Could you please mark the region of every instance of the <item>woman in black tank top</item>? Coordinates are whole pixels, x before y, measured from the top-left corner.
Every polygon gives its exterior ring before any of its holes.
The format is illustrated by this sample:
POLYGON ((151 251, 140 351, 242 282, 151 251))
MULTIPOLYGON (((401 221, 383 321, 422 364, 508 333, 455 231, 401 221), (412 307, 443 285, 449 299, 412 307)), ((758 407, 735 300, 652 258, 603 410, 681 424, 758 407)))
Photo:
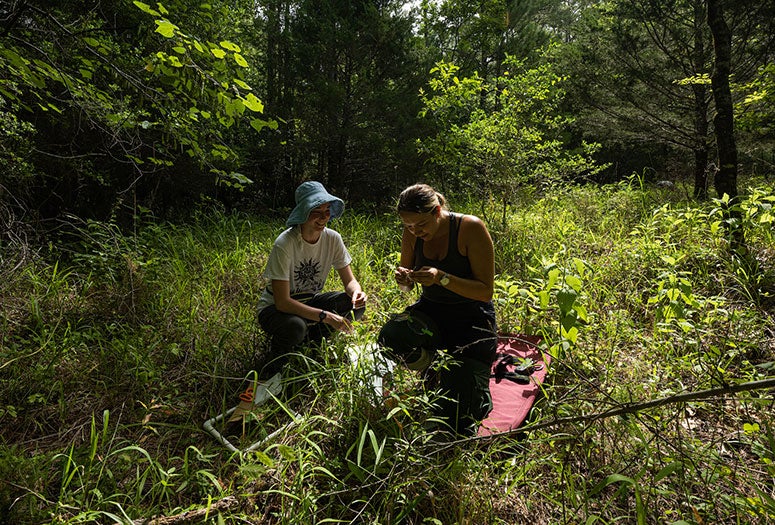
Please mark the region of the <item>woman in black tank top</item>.
POLYGON ((447 209, 444 197, 428 185, 418 184, 404 190, 399 198, 398 212, 404 226, 400 265, 395 272, 395 279, 401 288, 408 291, 418 284, 423 288, 420 299, 400 314, 393 315, 380 332, 378 343, 388 354, 413 369, 421 370, 427 367, 440 351, 448 352, 456 361, 439 371, 438 378, 443 396, 439 401, 437 417, 446 421, 451 429, 459 433, 473 433, 491 408, 489 385, 490 368, 495 355, 497 332, 492 297, 494 285, 494 250, 492 240, 486 226, 478 217, 451 213, 447 209))

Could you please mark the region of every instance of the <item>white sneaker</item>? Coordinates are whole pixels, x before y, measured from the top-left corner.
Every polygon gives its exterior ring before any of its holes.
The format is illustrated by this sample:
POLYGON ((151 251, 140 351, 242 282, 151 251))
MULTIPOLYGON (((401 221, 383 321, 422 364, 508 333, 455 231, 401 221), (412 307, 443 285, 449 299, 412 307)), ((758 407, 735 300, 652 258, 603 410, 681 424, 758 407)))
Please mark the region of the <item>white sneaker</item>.
POLYGON ((254 406, 262 405, 275 396, 279 395, 283 390, 281 373, 278 372, 266 381, 265 382, 257 383, 254 390, 254 397, 253 402, 254 406))

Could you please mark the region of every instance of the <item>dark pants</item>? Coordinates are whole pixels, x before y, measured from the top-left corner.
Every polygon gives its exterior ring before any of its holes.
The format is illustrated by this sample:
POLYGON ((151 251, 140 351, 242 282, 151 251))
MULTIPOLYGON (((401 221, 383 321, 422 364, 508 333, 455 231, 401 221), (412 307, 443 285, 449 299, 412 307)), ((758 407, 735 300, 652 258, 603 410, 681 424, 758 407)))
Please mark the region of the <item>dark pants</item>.
POLYGON ((418 349, 433 351, 447 349, 455 360, 445 364, 435 373, 442 396, 438 402, 434 415, 443 420, 456 432, 462 434, 472 434, 476 432, 478 422, 485 418, 492 408, 492 403, 489 389, 490 369, 496 352, 497 336, 495 317, 492 303, 474 302, 454 305, 435 303, 422 299, 401 313, 393 316, 381 329, 378 340, 379 344, 391 358, 407 362, 414 360, 418 349))
MULTIPOLYGON (((310 321, 298 316, 279 311, 275 306, 271 305, 266 307, 259 312, 258 319, 260 325, 270 338, 270 347, 259 375, 263 377, 270 377, 281 370, 296 347, 306 341, 313 342, 319 342, 325 337, 329 337, 334 329, 327 324, 310 321)), ((357 320, 362 318, 366 308, 353 309, 351 297, 343 292, 328 292, 315 295, 303 302, 309 306, 313 307, 357 320)))

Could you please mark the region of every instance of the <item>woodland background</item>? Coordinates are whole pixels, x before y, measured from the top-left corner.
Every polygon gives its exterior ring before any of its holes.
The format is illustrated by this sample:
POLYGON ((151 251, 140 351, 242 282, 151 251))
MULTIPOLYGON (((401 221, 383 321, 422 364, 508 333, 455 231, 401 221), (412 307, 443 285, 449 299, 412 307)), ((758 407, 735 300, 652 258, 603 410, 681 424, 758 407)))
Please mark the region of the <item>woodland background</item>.
MULTIPOLYGON (((211 198, 227 208, 266 212, 291 205, 293 188, 306 179, 319 179, 352 205, 386 205, 406 185, 424 178, 442 189, 506 203, 518 187, 538 187, 557 180, 585 183, 615 182, 636 173, 650 180, 689 181, 694 195, 704 199, 719 167, 714 131, 715 103, 711 87, 715 49, 704 0, 612 2, 542 0, 465 2, 239 1, 145 3, 125 1, 82 2, 13 0, 1 3, 0 111, 3 133, 0 145, 0 201, 3 205, 5 236, 14 235, 13 222, 34 225, 36 232, 55 230, 66 215, 103 220, 113 217, 125 225, 143 209, 161 218, 185 217, 199 204, 211 198)), ((729 77, 739 164, 747 173, 771 174, 773 159, 773 2, 769 1, 718 2, 728 34, 728 58, 721 57, 729 77)), ((734 198, 735 175, 724 175, 731 183, 726 192, 734 198)))
POLYGON ((771 524, 775 518, 775 427, 772 390, 775 365, 775 192, 773 188, 775 85, 775 1, 658 0, 654 1, 448 0, 414 3, 365 0, 170 0, 166 2, 1 0, 0 19, 0 523, 290 523, 459 524, 570 523, 771 524), (496 244, 495 306, 501 331, 539 335, 554 364, 524 432, 439 446, 422 427, 434 396, 410 373, 397 373, 389 399, 370 399, 363 372, 347 360, 347 345, 371 345, 386 316, 413 301, 392 282, 402 232, 393 207, 401 188, 421 180, 444 192, 454 210, 483 216, 496 244), (297 425, 248 454, 232 454, 201 429, 203 422, 233 405, 267 343, 254 318, 266 257, 288 213, 298 183, 316 179, 348 203, 344 216, 333 223, 353 255, 353 270, 370 296, 368 313, 352 333, 300 351, 292 361, 282 402, 265 406, 233 440, 247 446, 297 416, 297 425))

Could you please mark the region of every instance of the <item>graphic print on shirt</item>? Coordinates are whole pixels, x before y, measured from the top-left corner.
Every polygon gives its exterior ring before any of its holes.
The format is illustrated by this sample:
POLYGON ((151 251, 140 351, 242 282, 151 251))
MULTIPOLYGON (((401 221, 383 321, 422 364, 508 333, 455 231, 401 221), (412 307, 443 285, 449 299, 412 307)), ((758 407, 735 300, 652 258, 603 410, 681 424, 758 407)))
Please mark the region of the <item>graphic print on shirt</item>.
POLYGON ((318 276, 320 272, 320 262, 313 259, 307 259, 299 262, 294 270, 294 280, 297 288, 296 292, 316 292, 318 285, 318 276))

